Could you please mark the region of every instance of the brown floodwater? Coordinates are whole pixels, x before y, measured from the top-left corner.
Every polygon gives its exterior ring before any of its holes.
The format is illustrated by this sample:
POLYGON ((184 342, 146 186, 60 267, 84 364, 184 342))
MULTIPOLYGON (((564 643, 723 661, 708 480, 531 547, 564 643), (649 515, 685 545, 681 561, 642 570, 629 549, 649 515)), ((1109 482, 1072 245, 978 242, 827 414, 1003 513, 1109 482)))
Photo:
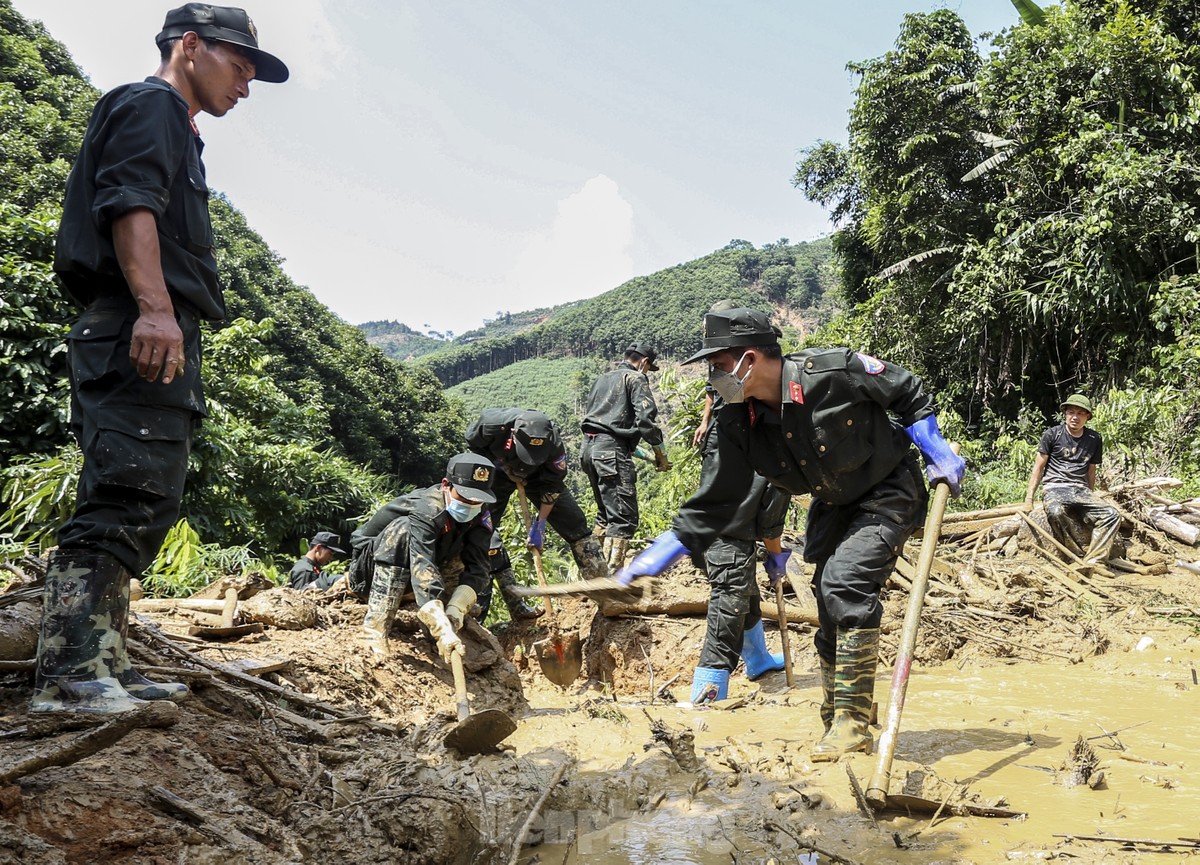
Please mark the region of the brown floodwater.
MULTIPOLYGON (((575 785, 649 776, 657 804, 639 812, 632 779, 626 805, 603 812, 547 813, 544 844, 527 850, 522 862, 661 865, 677 863, 827 862, 825 855, 798 859, 794 846, 773 852, 761 827, 763 814, 852 862, 876 865, 1034 861, 1061 856, 1076 862, 1168 861, 1168 854, 1126 852, 1117 843, 1085 844, 1055 837, 1056 833, 1174 841, 1200 838, 1200 685, 1200 642, 1191 637, 1179 643, 1101 656, 1077 665, 998 664, 957 670, 954 665, 912 671, 895 761, 930 766, 943 781, 967 784, 985 800, 1006 799, 1010 808, 1027 812, 1027 819, 947 818, 880 816, 878 828, 857 811, 844 764, 810 764, 806 754, 819 733, 817 681, 811 671, 799 673, 795 690, 785 692, 782 673, 761 684, 763 700, 733 711, 697 711, 659 705, 647 711, 673 728, 690 726, 713 779, 705 789, 689 790, 696 776, 677 771, 661 747, 646 751, 648 721, 640 706, 622 705, 628 726, 561 711, 583 699, 533 695, 530 702, 539 708, 510 740, 520 754, 552 748, 579 756, 575 785), (1106 780, 1102 789, 1061 786, 1055 775, 1081 734, 1096 748, 1106 780), (801 810, 790 820, 772 804, 772 793, 795 797, 795 791, 820 792, 831 810, 801 810), (749 768, 730 789, 728 758, 749 768)), ((875 757, 858 756, 848 761, 864 786, 875 768, 875 757)), ((876 689, 880 718, 885 716, 891 672, 882 670, 876 689)), ((747 694, 758 688, 735 675, 732 695, 747 694)))

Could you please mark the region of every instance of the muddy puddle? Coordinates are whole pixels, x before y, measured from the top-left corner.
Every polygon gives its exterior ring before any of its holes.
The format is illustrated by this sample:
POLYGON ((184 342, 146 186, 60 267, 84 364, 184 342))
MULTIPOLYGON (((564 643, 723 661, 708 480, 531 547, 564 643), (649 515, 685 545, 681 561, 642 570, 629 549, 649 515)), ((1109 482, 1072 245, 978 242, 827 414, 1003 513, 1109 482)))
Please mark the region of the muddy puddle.
MULTIPOLYGON (((1078 665, 999 665, 956 669, 954 665, 913 671, 896 753, 894 792, 913 763, 929 767, 944 781, 964 785, 984 800, 1027 812, 1026 819, 938 818, 880 814, 877 825, 858 811, 847 774, 847 762, 864 787, 874 771, 876 759, 860 756, 839 764, 811 764, 806 755, 820 732, 816 709, 820 689, 812 672, 798 674, 796 689, 785 691, 781 673, 755 685, 736 678, 732 696, 750 696, 749 704, 733 711, 690 711, 663 705, 615 704, 627 722, 588 709, 565 714, 585 699, 532 694, 533 711, 510 741, 521 756, 564 750, 579 759, 573 798, 588 797, 580 786, 608 787, 591 804, 567 801, 568 808, 549 808, 532 836, 546 842, 527 850, 521 862, 609 865, 668 863, 836 862, 835 856, 801 853, 794 840, 803 838, 852 863, 983 863, 1066 858, 1081 862, 1167 861, 1177 855, 1127 851, 1117 844, 1066 840, 1055 834, 1094 835, 1167 841, 1200 837, 1200 779, 1194 770, 1200 751, 1199 641, 1188 637, 1181 642, 1097 657, 1078 665), (650 746, 649 717, 692 731, 705 768, 699 773, 682 772, 662 746, 650 746), (1105 778, 1098 788, 1064 786, 1063 768, 1079 736, 1089 739, 1105 778)), ((883 718, 891 674, 883 670, 875 690, 883 718)))

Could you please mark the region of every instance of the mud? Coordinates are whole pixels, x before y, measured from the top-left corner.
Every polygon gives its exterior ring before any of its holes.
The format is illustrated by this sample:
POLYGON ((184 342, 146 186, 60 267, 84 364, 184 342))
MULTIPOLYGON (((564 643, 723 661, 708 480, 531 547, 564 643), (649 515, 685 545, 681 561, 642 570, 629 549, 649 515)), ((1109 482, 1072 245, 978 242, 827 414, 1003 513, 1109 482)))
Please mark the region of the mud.
MULTIPOLYGON (((1200 741, 1194 721, 1200 702, 1200 579, 1182 570, 1098 577, 1086 593, 1055 589, 1026 553, 952 564, 931 591, 897 745, 894 790, 912 769, 949 802, 970 799, 1026 812, 1025 819, 959 817, 948 806, 941 815, 866 814, 856 804, 848 769, 865 785, 876 762, 863 754, 837 764, 813 764, 807 753, 820 734, 819 685, 809 626, 792 626, 796 686, 788 690, 782 672, 752 683, 735 672, 730 694, 744 703, 730 710, 682 708, 705 627, 701 616, 606 618, 591 602, 567 601, 559 623, 583 636, 586 667, 576 687, 553 687, 520 651, 547 635, 544 625, 470 630, 466 667, 473 706, 501 708, 520 722, 501 753, 462 759, 442 742, 454 718, 453 681, 410 611, 403 612, 392 635, 394 658, 371 661, 355 640, 364 608, 347 600, 325 599, 311 608, 278 590, 249 608, 270 622, 264 633, 227 644, 179 643, 211 661, 244 667, 271 660, 284 666, 262 678, 339 710, 338 716, 205 670, 157 642, 156 631, 182 633, 188 622, 148 613, 132 630, 140 664, 186 670, 196 691, 173 728, 134 731, 116 744, 74 764, 40 771, 0 789, 0 862, 74 863, 507 862, 533 807, 547 795, 525 838, 520 862, 657 863, 716 862, 986 863, 1056 858, 1117 863, 1165 860, 1167 855, 1056 835, 1101 835, 1169 841, 1200 837, 1200 782, 1192 768, 1200 741), (1066 783, 1080 768, 1080 738, 1095 752, 1083 783, 1066 783), (570 766, 547 794, 550 780, 565 762, 570 766), (187 804, 172 808, 163 790, 187 804), (695 763, 677 745, 689 742, 695 763)), ((28 671, 0 671, 0 766, 63 742, 72 733, 34 739, 24 716, 32 682, 28 671)), ((898 587, 890 592, 876 698, 884 717, 898 628, 908 594, 898 587)), ((685 571, 662 588, 665 595, 691 596, 705 588, 701 575, 685 571)), ((803 574, 796 573, 796 612, 810 604, 803 574)), ((768 644, 779 649, 779 632, 768 622, 768 644)), ((1161 552, 1164 562, 1193 551, 1161 552)))

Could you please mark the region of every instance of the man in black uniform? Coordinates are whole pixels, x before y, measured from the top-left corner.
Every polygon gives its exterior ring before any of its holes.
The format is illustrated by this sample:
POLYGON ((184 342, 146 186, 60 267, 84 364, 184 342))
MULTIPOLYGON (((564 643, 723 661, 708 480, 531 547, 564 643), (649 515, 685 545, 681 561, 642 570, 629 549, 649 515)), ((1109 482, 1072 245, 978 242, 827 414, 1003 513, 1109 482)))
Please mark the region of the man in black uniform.
POLYGON ((625 351, 624 360, 615 369, 601 375, 591 389, 582 426, 585 437, 581 455, 582 465, 590 481, 597 507, 596 537, 606 537, 609 565, 615 570, 623 565, 629 539, 634 537, 639 518, 636 485, 636 471, 631 456, 643 437, 652 447, 657 471, 667 471, 671 467, 664 444, 663 434, 656 424, 657 407, 648 383, 647 372, 658 370, 655 350, 645 343, 634 343, 625 351))
POLYGON ((395 498, 375 514, 367 525, 385 523, 361 554, 371 556, 374 571, 363 629, 368 646, 375 655, 388 656, 388 634, 403 596, 411 587, 418 607, 418 616, 437 642, 442 659, 449 663, 451 652, 463 653, 463 646, 456 633, 490 578, 488 552, 493 526, 487 505, 496 500, 492 488, 497 469, 490 460, 473 453, 463 453, 450 458, 442 483, 395 498), (457 583, 444 602, 452 579, 457 583))
POLYGON ((169 12, 157 39, 162 59, 154 77, 110 91, 96 105, 68 183, 54 266, 71 298, 85 310, 68 335, 73 431, 85 456, 75 512, 61 528, 48 566, 33 712, 116 713, 136 707, 141 699, 180 699, 188 693, 183 684, 150 682, 131 668, 125 648, 129 581, 152 561, 178 515, 194 427, 206 413, 202 391, 199 320, 220 321, 226 313, 216 271, 201 142, 193 117, 201 111, 220 118, 247 96, 251 79, 284 82, 289 72, 282 62, 258 48, 257 31, 244 10, 191 3, 169 12))
POLYGON ((340 547, 341 539, 337 534, 323 531, 315 534, 311 541, 308 552, 292 566, 289 576, 288 584, 291 588, 302 590, 309 587, 322 591, 328 590, 338 577, 327 573, 323 569, 338 555, 344 555, 345 551, 340 547))
POLYGON ((813 760, 829 760, 874 746, 868 727, 882 611, 880 593, 908 536, 924 517, 928 494, 912 444, 924 454, 931 482, 946 481, 957 496, 965 466, 939 433, 933 404, 917 375, 849 349, 810 350, 782 357, 777 331, 764 313, 746 308, 706 315, 703 348, 687 361, 708 360, 710 382, 727 404, 720 410, 717 458, 703 468, 700 488, 682 507, 670 531, 664 533, 617 578, 625 583, 640 575, 657 575, 690 551, 701 554, 735 517, 756 472, 787 494, 812 493, 804 558, 815 565, 813 582, 820 622, 815 641, 823 670, 825 734, 813 751, 813 760))
POLYGON ((500 526, 510 498, 520 485, 524 486, 529 501, 536 504, 537 512, 531 515, 532 523, 528 528, 527 544, 540 550, 544 544, 547 521, 568 544, 583 580, 610 576, 596 540, 590 534, 585 516, 565 484, 568 461, 559 430, 549 417, 540 411, 515 408, 485 409, 466 431, 467 445, 472 452, 488 457, 500 468, 494 488, 496 503, 491 509, 494 522, 500 526))
POLYGON ((1031 509, 1038 484, 1044 482, 1044 500, 1048 523, 1059 541, 1078 552, 1089 564, 1102 564, 1108 559, 1120 522, 1120 516, 1116 508, 1102 501, 1095 493, 1097 468, 1102 461, 1103 445, 1100 434, 1086 426, 1092 415, 1092 401, 1083 394, 1072 394, 1061 404, 1065 422, 1045 431, 1039 443, 1038 454, 1030 476, 1025 503, 1031 509), (1089 536, 1081 542, 1076 539, 1076 530, 1089 528, 1089 536))

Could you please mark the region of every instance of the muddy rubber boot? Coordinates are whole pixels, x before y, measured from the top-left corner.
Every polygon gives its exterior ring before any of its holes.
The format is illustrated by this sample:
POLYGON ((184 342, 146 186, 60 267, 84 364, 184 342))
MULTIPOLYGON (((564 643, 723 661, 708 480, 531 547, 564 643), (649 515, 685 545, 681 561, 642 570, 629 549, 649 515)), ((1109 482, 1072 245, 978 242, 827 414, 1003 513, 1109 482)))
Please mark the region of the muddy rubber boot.
POLYGON ((611 539, 611 545, 608 551, 607 560, 610 571, 615 574, 624 566, 628 548, 629 539, 617 538, 611 539))
POLYGON ((860 751, 870 755, 874 743, 869 726, 878 653, 879 630, 838 627, 836 659, 834 666, 834 714, 830 729, 814 748, 810 758, 815 762, 835 761, 843 755, 860 751))
POLYGON ((146 678, 133 667, 127 651, 128 622, 130 603, 131 574, 118 564, 120 574, 111 591, 111 601, 114 605, 113 620, 118 627, 117 640, 113 650, 112 673, 128 693, 141 700, 169 700, 180 703, 192 693, 186 684, 174 682, 155 682, 146 678))
POLYGON ((599 543, 593 537, 587 536, 571 543, 571 551, 580 571, 580 579, 586 580, 609 577, 610 573, 599 543))
POLYGON ((373 654, 380 658, 387 658, 390 653, 388 635, 397 611, 404 585, 398 568, 391 566, 377 565, 375 571, 362 628, 364 642, 373 654))
POLYGON ((783 655, 779 653, 770 653, 766 646, 763 625, 761 618, 753 628, 745 629, 744 634, 741 656, 745 666, 747 678, 754 680, 769 672, 783 670, 785 667, 783 655))
POLYGON ((513 591, 516 581, 511 569, 506 569, 495 575, 495 582, 499 589, 512 621, 517 622, 526 622, 535 620, 544 614, 544 609, 531 605, 513 591))
POLYGON ((96 714, 118 714, 146 706, 146 702, 131 696, 112 674, 113 648, 121 637, 113 618, 112 585, 119 577, 120 566, 109 556, 88 550, 59 550, 51 554, 47 569, 43 598, 43 610, 34 693, 30 703, 30 713, 96 714))
POLYGON ((720 670, 712 668, 697 667, 694 671, 691 694, 691 703, 698 706, 718 700, 726 699, 728 695, 728 686, 731 673, 727 670, 720 670))
POLYGON ((823 698, 820 710, 820 716, 823 723, 824 732, 828 733, 832 725, 834 714, 835 667, 832 662, 819 657, 820 670, 823 694, 823 698))

